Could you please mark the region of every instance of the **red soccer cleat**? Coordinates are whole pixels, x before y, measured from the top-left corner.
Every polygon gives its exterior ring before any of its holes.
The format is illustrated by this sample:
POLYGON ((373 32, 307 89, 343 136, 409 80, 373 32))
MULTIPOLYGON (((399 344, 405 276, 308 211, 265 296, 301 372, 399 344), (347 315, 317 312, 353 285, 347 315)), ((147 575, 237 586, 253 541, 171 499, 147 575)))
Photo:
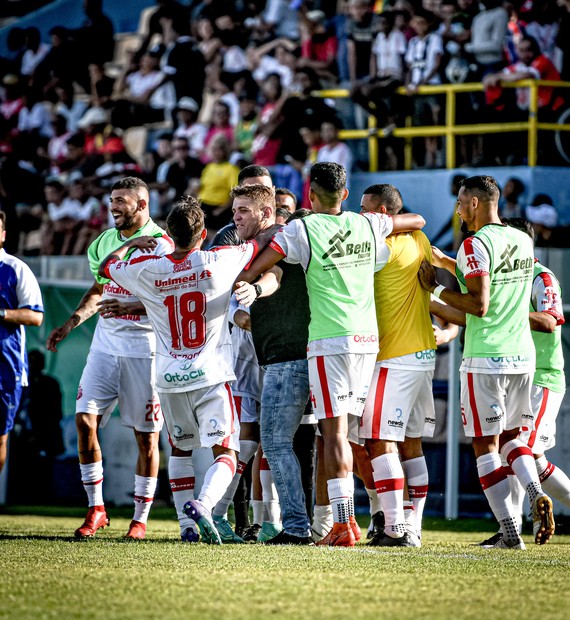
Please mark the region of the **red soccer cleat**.
POLYGON ((140 521, 132 520, 129 526, 129 530, 125 536, 125 538, 141 540, 145 538, 146 532, 146 525, 140 521))
POLYGON ((98 529, 107 527, 110 523, 110 520, 105 510, 104 506, 94 506, 89 509, 84 522, 81 527, 75 531, 75 538, 89 538, 94 536, 98 529))
POLYGON ((353 547, 355 546, 356 541, 354 533, 350 523, 337 523, 335 522, 331 531, 321 540, 315 544, 319 546, 330 546, 353 547))
POLYGON ((355 539, 356 542, 360 541, 361 537, 361 530, 354 516, 350 516, 349 519, 349 523, 353 532, 355 539))

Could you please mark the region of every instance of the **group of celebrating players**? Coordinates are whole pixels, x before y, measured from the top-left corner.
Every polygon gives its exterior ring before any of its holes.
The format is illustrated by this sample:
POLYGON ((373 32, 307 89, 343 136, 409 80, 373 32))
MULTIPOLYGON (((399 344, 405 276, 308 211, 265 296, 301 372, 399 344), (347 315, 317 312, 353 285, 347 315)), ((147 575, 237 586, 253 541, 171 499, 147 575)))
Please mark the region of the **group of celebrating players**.
POLYGON ((565 389, 560 333, 563 316, 559 286, 553 274, 534 260, 532 234, 521 221, 501 222, 498 213, 499 187, 491 176, 474 176, 463 181, 457 200, 457 213, 472 236, 467 237, 454 260, 433 247, 421 230, 426 221, 417 214, 401 214, 402 196, 392 184, 371 185, 362 195, 360 215, 341 208, 348 195, 345 169, 327 161, 311 167, 309 196, 313 210, 294 212, 285 225, 275 225, 275 193, 268 170, 252 165, 243 170, 232 194, 234 223, 219 233, 210 250, 201 250, 208 234, 204 214, 194 197, 180 197, 167 217, 167 234, 149 219, 147 186, 130 176, 113 185, 110 208, 116 225, 94 241, 87 252, 95 281, 69 319, 49 335, 47 346, 52 352, 71 330, 99 311, 100 316, 79 387, 76 414, 81 475, 90 508, 75 536, 86 539, 110 523, 103 501, 103 461, 97 433, 118 403, 123 424, 133 428, 139 449, 135 482, 135 512, 126 537, 143 539, 158 476, 158 439, 164 416, 172 448, 169 477, 183 541, 215 544, 244 542, 227 521, 227 509, 244 468, 257 451, 261 436, 267 487, 273 482, 277 497, 253 520, 271 522, 257 537, 270 544, 353 546, 362 536, 354 515, 354 473, 364 481, 374 517, 379 515, 369 545, 421 547, 423 511, 428 491, 428 472, 421 439, 433 435, 436 418, 432 389, 437 344, 448 341, 450 332, 433 325, 433 317, 465 328, 461 384, 461 413, 466 436, 472 438, 481 485, 501 529, 484 547, 524 549, 520 534, 522 497, 529 495, 536 543, 545 544, 554 532, 552 496, 570 505, 570 480, 543 455, 554 442, 556 417, 565 389), (314 515, 311 523, 292 437, 306 417, 308 402, 318 425, 318 458, 314 515), (200 490, 195 493, 195 449, 212 449, 213 460, 205 469, 200 490), (456 274, 459 291, 439 285, 434 266, 456 274))

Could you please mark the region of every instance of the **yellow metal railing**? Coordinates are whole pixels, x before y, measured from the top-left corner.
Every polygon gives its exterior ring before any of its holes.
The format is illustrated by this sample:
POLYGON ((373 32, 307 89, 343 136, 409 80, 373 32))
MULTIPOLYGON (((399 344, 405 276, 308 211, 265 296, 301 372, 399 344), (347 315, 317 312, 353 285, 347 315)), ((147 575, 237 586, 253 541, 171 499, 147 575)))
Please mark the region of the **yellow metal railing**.
MULTIPOLYGON (((510 88, 526 87, 530 89, 528 120, 523 122, 466 124, 456 125, 456 94, 461 93, 481 92, 484 88, 481 83, 452 84, 423 86, 418 88, 417 95, 429 95, 444 94, 446 99, 445 112, 445 125, 411 127, 411 117, 406 118, 406 126, 396 128, 388 134, 405 140, 404 153, 404 169, 411 169, 412 160, 411 139, 423 137, 446 137, 446 169, 456 168, 456 157, 455 138, 458 136, 513 132, 528 132, 527 147, 528 165, 532 167, 537 166, 538 131, 570 131, 570 124, 545 123, 538 120, 538 93, 540 87, 570 88, 570 82, 565 82, 538 80, 521 80, 523 81, 501 83, 503 87, 510 88)), ((339 137, 344 140, 353 139, 367 139, 369 152, 369 168, 372 172, 378 170, 378 139, 383 139, 389 135, 376 127, 376 119, 370 114, 368 120, 368 129, 344 129, 339 132, 339 137)), ((351 91, 344 89, 331 89, 313 92, 314 95, 325 98, 348 98, 351 91)), ((403 95, 407 94, 403 87, 397 91, 403 95)))

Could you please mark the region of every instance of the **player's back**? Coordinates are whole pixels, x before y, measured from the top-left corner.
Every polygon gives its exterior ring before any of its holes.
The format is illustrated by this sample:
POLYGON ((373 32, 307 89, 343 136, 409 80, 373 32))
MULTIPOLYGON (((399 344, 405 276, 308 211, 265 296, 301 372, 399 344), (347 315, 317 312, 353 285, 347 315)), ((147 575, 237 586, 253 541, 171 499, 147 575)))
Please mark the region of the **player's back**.
POLYGON ((436 348, 429 311, 430 294, 422 288, 418 278, 419 266, 424 258, 431 262, 431 246, 425 234, 420 231, 395 234, 387 238, 386 245, 390 253, 388 261, 381 271, 376 272, 374 279, 374 291, 380 343, 379 361, 416 352, 436 348))

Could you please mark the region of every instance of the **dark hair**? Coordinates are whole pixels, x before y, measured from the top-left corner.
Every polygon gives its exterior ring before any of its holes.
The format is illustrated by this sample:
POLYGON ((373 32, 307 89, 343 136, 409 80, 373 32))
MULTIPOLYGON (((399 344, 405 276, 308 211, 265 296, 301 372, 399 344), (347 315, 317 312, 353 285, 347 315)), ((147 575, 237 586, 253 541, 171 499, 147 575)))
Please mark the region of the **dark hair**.
POLYGON ((522 218, 505 218, 500 221, 509 226, 519 230, 525 233, 532 239, 533 243, 535 239, 535 234, 534 229, 532 224, 529 220, 522 218))
POLYGON ((0 221, 2 224, 3 229, 5 230, 6 219, 6 215, 4 211, 0 211, 0 221))
POLYGON ((187 248, 193 247, 198 243, 205 226, 205 217, 199 201, 195 198, 191 196, 185 195, 176 201, 167 217, 166 221, 168 232, 178 247, 187 248))
POLYGON ((50 187, 60 192, 64 192, 66 190, 65 186, 58 180, 55 179, 48 181, 45 183, 45 187, 50 187))
POLYGON ((297 204, 298 200, 296 195, 292 191, 287 188, 276 188, 275 191, 275 195, 283 195, 290 196, 293 200, 295 207, 297 204))
POLYGON ((494 177, 488 176, 474 176, 464 179, 461 183, 461 187, 467 192, 475 196, 482 201, 498 201, 500 194, 500 190, 497 182, 494 177))
POLYGON ((539 193, 534 196, 530 204, 530 206, 539 206, 544 204, 553 206, 553 202, 552 198, 548 195, 543 193, 539 193))
POLYGON ((288 219, 291 214, 286 208, 282 207, 277 207, 276 212, 276 216, 282 217, 286 222, 288 219))
POLYGON ((128 190, 132 190, 137 192, 141 190, 149 194, 149 189, 146 183, 141 179, 137 177, 129 176, 131 177, 125 177, 114 183, 111 188, 111 191, 124 189, 128 190))
POLYGON ((309 209, 304 208, 300 208, 295 211, 291 214, 290 215, 286 221, 286 224, 296 219, 300 219, 310 215, 314 212, 309 209))
POLYGON ((262 176, 267 176, 271 178, 270 172, 267 168, 263 166, 253 165, 248 165, 241 169, 238 175, 238 185, 241 185, 245 179, 262 176))
POLYGON ((316 194, 323 206, 330 207, 338 203, 346 186, 346 171, 344 167, 337 163, 333 162, 319 162, 310 168, 310 185, 311 189, 316 194))
POLYGON ((253 184, 245 186, 240 185, 233 187, 230 193, 230 197, 233 201, 236 198, 244 197, 249 199, 260 209, 268 207, 274 212, 275 210, 275 196, 273 188, 268 187, 260 184, 253 184))
POLYGON ((507 180, 507 184, 509 182, 513 184, 513 192, 517 197, 525 192, 525 186, 524 184, 519 178, 515 177, 511 177, 507 180))
POLYGON ((66 144, 70 145, 77 148, 85 148, 85 136, 81 131, 72 135, 67 139, 66 144))
POLYGON ((395 186, 388 184, 376 184, 368 187, 363 193, 365 195, 370 195, 374 197, 375 202, 377 202, 376 207, 381 205, 385 206, 388 213, 394 215, 400 212, 403 206, 403 200, 400 191, 395 186))

